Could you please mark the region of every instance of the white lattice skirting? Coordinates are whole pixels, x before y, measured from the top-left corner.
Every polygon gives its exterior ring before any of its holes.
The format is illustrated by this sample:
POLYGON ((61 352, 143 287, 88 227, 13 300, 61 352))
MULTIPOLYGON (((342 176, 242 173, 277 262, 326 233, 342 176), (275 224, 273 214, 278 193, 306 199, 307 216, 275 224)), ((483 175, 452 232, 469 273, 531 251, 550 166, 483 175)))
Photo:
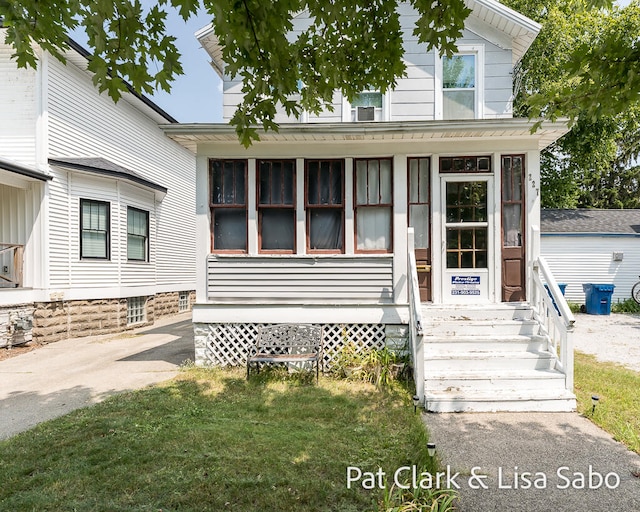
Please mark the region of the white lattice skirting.
MULTIPOLYGON (((259 326, 268 324, 194 324, 196 364, 202 366, 244 366, 250 349, 255 343, 259 326)), ((370 349, 382 349, 385 345, 385 324, 323 324, 323 361, 325 370, 330 369, 333 360, 345 344, 352 343, 358 352, 370 349)))

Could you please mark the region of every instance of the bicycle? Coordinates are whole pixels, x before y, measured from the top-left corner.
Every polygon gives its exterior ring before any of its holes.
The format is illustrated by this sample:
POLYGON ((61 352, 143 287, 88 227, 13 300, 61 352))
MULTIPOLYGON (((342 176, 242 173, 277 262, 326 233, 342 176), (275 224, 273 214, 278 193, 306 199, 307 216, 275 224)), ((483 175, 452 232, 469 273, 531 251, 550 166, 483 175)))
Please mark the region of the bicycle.
POLYGON ((640 304, 640 281, 636 283, 635 283, 632 288, 631 295, 633 299, 636 303, 640 304))

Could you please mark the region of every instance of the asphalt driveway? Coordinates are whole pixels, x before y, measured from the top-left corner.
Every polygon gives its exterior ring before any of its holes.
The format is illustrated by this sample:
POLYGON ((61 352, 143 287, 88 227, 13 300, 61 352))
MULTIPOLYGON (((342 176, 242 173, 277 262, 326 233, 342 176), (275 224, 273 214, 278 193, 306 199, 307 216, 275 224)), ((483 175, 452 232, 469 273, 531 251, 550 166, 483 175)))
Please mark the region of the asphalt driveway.
POLYGON ((116 393, 137 389, 169 379, 176 375, 181 364, 186 360, 194 360, 194 344, 190 312, 162 318, 155 325, 124 333, 69 339, 49 344, 34 350, 0 362, 0 439, 4 439, 30 428, 41 422, 58 417, 78 408, 94 404, 116 393))

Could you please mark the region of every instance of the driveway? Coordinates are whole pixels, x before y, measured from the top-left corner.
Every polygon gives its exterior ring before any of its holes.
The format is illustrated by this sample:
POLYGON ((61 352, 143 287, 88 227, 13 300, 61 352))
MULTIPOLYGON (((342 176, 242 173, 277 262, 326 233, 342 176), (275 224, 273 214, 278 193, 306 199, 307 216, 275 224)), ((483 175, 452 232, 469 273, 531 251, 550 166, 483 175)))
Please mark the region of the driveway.
POLYGON ((49 344, 0 362, 0 439, 4 439, 30 428, 41 422, 61 416, 78 408, 94 404, 116 393, 137 389, 169 379, 176 375, 181 364, 186 360, 194 360, 193 332, 190 312, 162 318, 153 325, 124 333, 69 339, 49 344))

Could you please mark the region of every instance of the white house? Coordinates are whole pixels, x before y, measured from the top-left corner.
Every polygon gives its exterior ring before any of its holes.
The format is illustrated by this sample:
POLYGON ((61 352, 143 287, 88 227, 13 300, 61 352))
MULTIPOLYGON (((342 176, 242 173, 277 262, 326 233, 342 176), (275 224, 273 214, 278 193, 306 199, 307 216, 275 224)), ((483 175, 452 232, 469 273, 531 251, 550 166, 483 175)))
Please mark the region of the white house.
MULTIPOLYGON (((548 124, 532 135, 530 121, 512 118, 512 71, 539 31, 540 25, 492 0, 468 0, 472 11, 454 58, 443 58, 418 42, 412 31, 416 15, 409 4, 401 4, 407 74, 388 95, 366 90, 352 105, 337 93, 333 112, 292 119, 281 113, 279 133, 261 133, 261 141, 246 149, 239 144, 233 127, 226 124, 167 125, 165 134, 197 154, 197 278, 194 320, 198 364, 243 364, 258 327, 266 323, 310 323, 323 325, 325 366, 345 342, 352 341, 360 347, 407 344, 413 354, 418 392, 429 410, 566 410, 574 408, 569 342, 563 342, 562 357, 556 357, 556 338, 549 332, 539 276, 539 152, 567 131, 565 124, 548 124)), ((241 83, 224 73, 219 42, 209 26, 196 34, 224 81, 224 116, 228 121, 241 97, 241 83)), ((300 13, 294 22, 304 27, 306 13, 300 13)))
POLYGON ((176 121, 146 98, 127 93, 117 104, 94 87, 87 66, 87 52, 73 42, 66 55, 67 65, 38 49, 38 69, 18 69, 11 57, 13 51, 4 41, 5 31, 0 28, 0 275, 0 347, 30 339, 47 342, 74 335, 85 335, 118 331, 154 321, 157 316, 189 309, 195 286, 195 254, 193 244, 195 233, 195 156, 189 150, 166 138, 157 125, 176 121))
POLYGON ((612 297, 612 302, 623 301, 630 298, 633 285, 639 280, 640 270, 640 210, 544 209, 541 214, 541 250, 558 282, 566 284, 565 295, 569 301, 584 304, 585 296, 582 285, 586 283, 603 284, 611 284, 615 286, 612 297))

